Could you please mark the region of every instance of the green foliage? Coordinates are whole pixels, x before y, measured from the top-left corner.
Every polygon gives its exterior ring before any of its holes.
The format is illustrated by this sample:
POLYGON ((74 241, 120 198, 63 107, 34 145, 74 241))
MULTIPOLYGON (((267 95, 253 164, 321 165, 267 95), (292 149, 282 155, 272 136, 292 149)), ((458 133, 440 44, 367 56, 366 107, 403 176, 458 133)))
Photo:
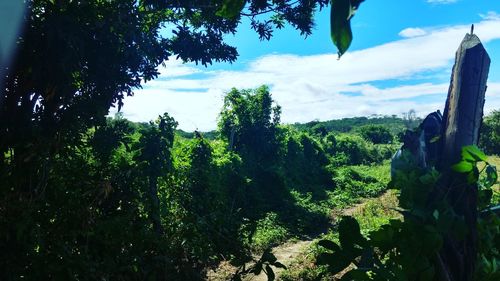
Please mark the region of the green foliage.
MULTIPOLYGON (((400 211, 404 216, 404 221, 392 220, 378 229, 369 232, 366 238, 362 235, 357 221, 349 217, 344 218, 339 225, 339 244, 329 240, 322 240, 319 245, 328 250, 318 256, 317 263, 327 265, 331 275, 346 270, 341 280, 435 280, 442 271, 442 255, 441 251, 445 237, 451 236, 460 241, 466 237, 467 228, 463 217, 457 214, 445 197, 429 201, 429 196, 435 191, 440 175, 434 170, 422 170, 413 162, 411 156, 403 154, 403 160, 406 164, 400 167, 391 185, 400 189, 399 201, 400 211), (347 267, 354 263, 354 268, 347 267)), ((487 237, 481 244, 480 249, 479 271, 477 271, 478 280, 492 280, 498 276, 498 271, 494 269, 498 259, 498 248, 492 244, 497 243, 500 235, 498 228, 498 218, 493 215, 487 217, 488 225, 482 220, 479 225, 483 239, 487 237)), ((462 149, 462 161, 454 166, 454 170, 467 174, 471 184, 478 182, 480 173, 476 170, 477 163, 482 161, 486 162, 485 169, 490 166, 486 161, 486 156, 474 146, 467 146, 462 149)), ((491 191, 491 187, 496 181, 496 172, 495 168, 489 168, 490 172, 480 186, 479 192, 491 191)), ((489 204, 491 196, 482 203, 489 204)))
POLYGON ((346 52, 350 45, 352 40, 352 33, 350 21, 359 7, 359 5, 365 0, 332 0, 330 21, 331 29, 331 36, 333 43, 337 46, 339 58, 346 52))
POLYGON ((309 130, 314 133, 315 131, 328 133, 333 131, 334 132, 345 133, 352 132, 356 129, 362 126, 371 125, 379 125, 383 126, 390 131, 392 135, 396 135, 401 132, 405 131, 404 119, 400 118, 395 115, 390 116, 378 116, 362 117, 344 118, 336 120, 322 121, 312 121, 307 123, 301 124, 297 123, 292 126, 300 130, 309 130))
POLYGON ((256 161, 272 161, 277 158, 279 140, 278 139, 277 129, 280 119, 281 107, 272 105, 272 99, 269 90, 266 86, 262 86, 254 90, 244 90, 240 91, 234 88, 224 97, 224 106, 220 115, 219 122, 219 129, 222 135, 228 143, 230 150, 235 150, 244 157, 263 157, 256 161))
POLYGON ((334 154, 332 154, 333 162, 339 165, 356 165, 374 163, 379 163, 385 159, 389 159, 394 149, 393 149, 378 145, 376 146, 366 141, 358 135, 352 134, 341 134, 336 136, 336 142, 334 148, 333 147, 334 154))
MULTIPOLYGON (((124 280, 200 280, 204 269, 225 258, 241 265, 250 258, 250 251, 260 251, 293 237, 313 233, 327 225, 332 208, 344 207, 361 197, 374 196, 381 192, 388 174, 387 163, 382 167, 355 166, 347 169, 337 167, 331 162, 338 136, 330 134, 323 137, 288 126, 279 125, 279 107, 274 104, 267 88, 262 87, 255 90, 232 91, 221 114, 219 136, 212 141, 197 131, 188 136, 175 130, 177 122, 166 113, 150 123, 131 123, 119 115, 87 130, 73 143, 64 142, 53 154, 47 153, 44 161, 27 162, 25 174, 11 167, 12 161, 23 161, 31 154, 4 154, 0 175, 3 185, 0 194, 5 200, 0 210, 1 246, 0 267, 10 269, 1 271, 0 279, 13 280, 20 278, 62 280, 72 279, 107 280, 118 278, 124 280), (27 174, 43 176, 32 190, 22 185, 27 174)), ((267 258, 262 261, 262 271, 271 276, 278 263, 267 258)))
POLYGON ((482 123, 480 136, 479 145, 485 152, 489 154, 500 155, 500 110, 496 110, 484 118, 482 123))
POLYGON ((275 246, 284 241, 290 236, 286 228, 280 224, 277 213, 270 212, 262 219, 257 221, 257 224, 255 232, 251 238, 252 242, 251 243, 254 248, 259 251, 262 251, 268 248, 275 246))
POLYGON ((241 277, 251 273, 251 274, 255 275, 259 275, 263 272, 267 276, 267 280, 271 281, 275 279, 276 276, 272 267, 286 269, 286 266, 280 263, 271 251, 270 249, 266 249, 263 253, 260 259, 256 261, 253 265, 248 268, 243 267, 245 266, 240 267, 236 273, 235 273, 231 279, 233 281, 241 281, 242 279, 241 277))
POLYGON ((390 143, 393 141, 393 137, 390 132, 386 127, 379 125, 367 125, 359 128, 358 130, 360 134, 365 140, 370 141, 375 144, 385 144, 390 143))

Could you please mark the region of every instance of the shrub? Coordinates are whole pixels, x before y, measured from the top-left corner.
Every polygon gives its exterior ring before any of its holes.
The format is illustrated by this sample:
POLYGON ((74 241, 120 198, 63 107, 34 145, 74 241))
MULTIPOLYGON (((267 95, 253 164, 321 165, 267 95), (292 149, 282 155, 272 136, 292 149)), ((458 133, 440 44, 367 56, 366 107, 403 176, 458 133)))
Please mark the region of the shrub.
POLYGON ((391 143, 393 140, 393 136, 389 130, 385 127, 380 125, 367 125, 360 127, 358 130, 359 134, 366 140, 371 142, 375 144, 384 144, 391 143))

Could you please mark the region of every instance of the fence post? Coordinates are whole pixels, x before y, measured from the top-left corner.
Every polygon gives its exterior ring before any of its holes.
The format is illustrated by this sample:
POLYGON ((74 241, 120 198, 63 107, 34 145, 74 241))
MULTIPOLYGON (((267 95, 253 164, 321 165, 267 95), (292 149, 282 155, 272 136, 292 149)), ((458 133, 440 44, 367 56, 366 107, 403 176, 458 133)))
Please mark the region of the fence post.
POLYGON ((443 261, 442 276, 444 280, 465 281, 473 280, 477 255, 477 185, 468 185, 465 178, 451 171, 451 166, 460 160, 462 147, 468 145, 477 145, 479 138, 479 132, 482 121, 487 79, 490 63, 490 59, 479 38, 472 33, 466 35, 456 53, 447 100, 443 117, 443 143, 441 161, 439 166, 443 176, 442 184, 450 188, 447 197, 448 202, 453 206, 456 214, 463 217, 467 226, 468 230, 465 240, 461 241, 451 236, 446 236, 439 257, 443 261))

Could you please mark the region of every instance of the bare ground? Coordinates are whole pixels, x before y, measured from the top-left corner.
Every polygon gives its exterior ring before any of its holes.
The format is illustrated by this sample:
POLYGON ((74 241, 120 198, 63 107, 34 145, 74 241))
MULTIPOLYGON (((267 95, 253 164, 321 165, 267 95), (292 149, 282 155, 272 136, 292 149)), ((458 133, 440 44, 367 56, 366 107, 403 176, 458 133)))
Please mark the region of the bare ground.
MULTIPOLYGON (((316 237, 304 238, 300 240, 293 240, 277 246, 272 249, 272 252, 276 257, 278 261, 288 267, 294 262, 296 258, 306 251, 314 240, 322 234, 318 234, 316 237)), ((238 269, 227 261, 223 261, 216 270, 212 270, 207 273, 207 280, 216 281, 229 280, 238 269)), ((333 222, 337 218, 348 215, 351 216, 359 210, 366 204, 366 200, 353 206, 342 210, 332 211, 331 217, 333 222)), ((250 274, 244 277, 243 280, 248 281, 267 281, 267 276, 263 271, 260 275, 254 275, 250 274)), ((280 268, 273 268, 277 280, 279 280, 279 276, 285 270, 280 268)), ((250 262, 247 267, 253 265, 250 262)))

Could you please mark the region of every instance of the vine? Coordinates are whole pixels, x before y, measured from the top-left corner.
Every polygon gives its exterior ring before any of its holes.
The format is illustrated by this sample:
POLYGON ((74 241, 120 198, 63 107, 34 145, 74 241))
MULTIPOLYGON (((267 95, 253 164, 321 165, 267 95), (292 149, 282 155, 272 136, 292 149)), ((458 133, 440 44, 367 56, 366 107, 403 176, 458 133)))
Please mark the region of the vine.
MULTIPOLYGON (((321 240, 318 244, 327 250, 317 257, 317 264, 326 265, 331 274, 345 273, 340 280, 452 280, 444 268, 442 252, 444 242, 449 236, 458 241, 464 240, 469 230, 464 217, 456 213, 452 201, 448 199, 450 187, 443 189, 440 173, 434 167, 422 169, 410 153, 403 153, 400 166, 389 186, 400 190, 398 211, 403 214, 404 220, 392 220, 377 230, 369 232, 366 237, 361 234, 358 222, 353 217, 344 217, 339 224, 339 244, 329 240, 321 240), (444 191, 437 194, 437 190, 444 191)), ((465 176, 467 180, 466 188, 478 187, 478 208, 480 213, 478 227, 481 239, 479 243, 479 251, 476 274, 476 280, 500 280, 500 270, 498 266, 500 259, 498 246, 500 241, 499 227, 500 223, 491 206, 492 187, 497 181, 496 168, 487 161, 486 155, 473 145, 462 148, 461 161, 452 166, 452 170, 465 176)))

